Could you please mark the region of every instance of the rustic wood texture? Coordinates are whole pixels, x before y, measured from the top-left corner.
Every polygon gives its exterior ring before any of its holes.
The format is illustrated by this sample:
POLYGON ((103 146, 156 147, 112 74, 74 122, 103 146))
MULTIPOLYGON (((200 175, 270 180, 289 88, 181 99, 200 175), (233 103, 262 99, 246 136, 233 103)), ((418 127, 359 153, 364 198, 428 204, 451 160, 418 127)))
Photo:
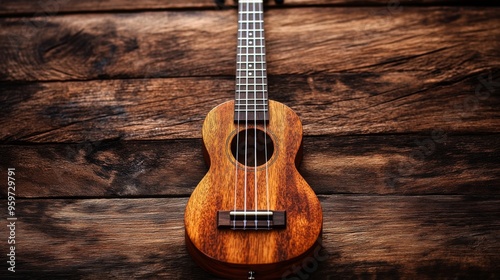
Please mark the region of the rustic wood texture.
MULTIPOLYGON (((412 152, 420 150, 418 144, 431 139, 430 135, 423 135, 308 137, 304 138, 304 160, 298 169, 317 194, 351 193, 356 194, 402 194, 411 195, 446 194, 469 194, 496 195, 500 194, 498 157, 500 153, 497 134, 485 136, 450 136, 441 143, 435 143, 435 151, 422 159, 410 157, 412 152), (410 167, 399 172, 400 165, 408 163, 410 167)), ((18 179, 24 186, 18 190, 17 195, 24 198, 49 197, 61 198, 74 196, 79 197, 126 197, 163 196, 189 196, 207 171, 201 152, 202 141, 195 140, 143 141, 119 141, 85 142, 77 144, 5 145, 0 150, 1 166, 3 170, 14 165, 19 169, 18 179)), ((7 189, 0 189, 0 196, 6 197, 7 189)))
MULTIPOLYGON (((124 140, 155 140, 201 138, 201 124, 208 111, 219 104, 233 98, 234 80, 227 78, 178 78, 171 79, 123 80, 102 81, 41 83, 24 85, 5 85, 1 96, 4 106, 0 116, 4 128, 0 132, 0 139, 6 141, 34 142, 39 143, 69 142, 76 143, 117 139, 124 140), (18 119, 35 125, 19 126, 13 119, 18 119)), ((444 130, 448 133, 500 133, 500 122, 498 118, 499 96, 482 87, 481 81, 500 80, 500 70, 482 71, 472 75, 466 74, 458 80, 439 79, 427 85, 418 83, 417 76, 407 80, 408 74, 397 73, 376 75, 353 74, 272 76, 268 79, 270 98, 288 104, 303 119, 305 136, 421 133, 426 134, 435 129, 444 130), (479 86, 480 94, 475 93, 479 86)))
MULTIPOLYGON (((136 1, 130 0, 81 1, 71 0, 50 0, 43 2, 35 2, 28 0, 3 0, 0 6, 0 15, 25 14, 32 16, 48 16, 71 12, 133 11, 142 10, 184 9, 203 8, 214 9, 215 5, 213 0, 171 0, 167 1, 155 0, 136 1)), ((475 5, 488 4, 485 0, 473 1, 463 0, 459 1, 455 0, 406 0, 396 1, 376 0, 288 0, 285 7, 318 5, 339 6, 356 6, 369 5, 386 6, 392 9, 397 9, 402 5, 449 4, 447 5, 466 4, 471 4, 475 5)), ((234 7, 235 5, 232 0, 225 0, 225 7, 234 7)), ((275 6, 275 1, 266 1, 268 6, 275 6)))
MULTIPOLYGON (((324 213, 323 246, 318 268, 307 262, 298 275, 310 279, 497 279, 500 274, 500 163, 500 110, 500 8, 488 2, 442 0, 403 1, 291 0, 279 8, 271 1, 265 13, 270 98, 290 106, 302 119, 304 131, 304 159, 299 171, 319 196, 324 213)), ((150 279, 217 279, 196 266, 185 250, 183 216, 188 197, 207 171, 201 152, 201 127, 206 114, 215 106, 233 98, 236 49, 236 12, 231 1, 228 9, 217 10, 211 1, 71 1, 5 1, 0 2, 0 179, 0 220, 6 221, 6 168, 15 167, 17 188, 17 273, 8 275, 6 265, 1 268, 0 277, 67 279, 143 278, 150 279)), ((8 236, 6 224, 0 223, 0 235, 8 236)))
MULTIPOLYGON (((423 132, 438 128, 461 133, 498 132, 498 96, 482 85, 482 81, 499 80, 500 23, 497 19, 500 9, 410 8, 393 15, 373 16, 370 9, 302 9, 311 23, 304 27, 295 18, 295 9, 266 12, 267 21, 269 84, 270 97, 290 105, 304 120, 305 135, 392 133, 423 132), (291 44, 290 37, 299 41, 291 44)), ((220 76, 234 75, 235 43, 226 38, 234 38, 236 16, 234 11, 186 12, 184 18, 175 13, 137 13, 121 17, 105 14, 92 16, 72 15, 52 18, 44 25, 43 32, 27 40, 23 34, 23 24, 14 24, 18 19, 7 18, 0 21, 6 28, 0 29, 0 56, 4 61, 0 66, 0 79, 5 81, 113 78, 123 77, 139 79, 78 82, 11 84, 4 86, 2 98, 6 107, 0 117, 7 127, 0 135, 0 139, 36 142, 67 142, 98 141, 104 138, 143 139, 199 138, 202 120, 208 111, 221 102, 232 98, 234 79, 220 76), (157 79, 163 77, 216 74, 217 78, 187 78, 157 79), (6 121, 14 117, 38 124, 29 127, 6 121)))
MULTIPOLYGON (((301 8, 299 14, 297 9, 285 9, 271 10, 266 13, 266 27, 268 70, 269 75, 320 73, 372 73, 359 78, 370 79, 389 73, 399 73, 398 80, 405 80, 408 84, 417 80, 424 86, 442 79, 452 80, 499 67, 498 51, 500 47, 499 8, 452 8, 433 7, 423 8, 407 7, 397 12, 388 13, 386 7, 352 8, 301 8)), ((77 80, 112 78, 128 78, 192 76, 235 75, 236 12, 232 10, 218 11, 152 12, 85 15, 76 14, 23 20, 16 18, 0 18, 0 47, 0 80, 12 81, 77 80)), ((385 84, 392 79, 385 78, 385 84)))
MULTIPOLYGON (((457 278, 462 279, 494 279, 500 272, 497 265, 499 261, 500 210, 498 197, 482 196, 391 196, 329 195, 320 197, 325 213, 323 240, 325 248, 320 256, 328 256, 327 260, 320 262, 318 271, 308 279, 347 279, 368 277, 415 279, 457 278)), ((184 244, 183 214, 187 198, 146 198, 140 199, 107 199, 23 200, 19 205, 19 264, 18 277, 53 278, 75 279, 120 278, 219 279, 207 274, 195 265, 188 256, 184 244)), ((1 211, 1 218, 5 221, 5 211, 1 211)))

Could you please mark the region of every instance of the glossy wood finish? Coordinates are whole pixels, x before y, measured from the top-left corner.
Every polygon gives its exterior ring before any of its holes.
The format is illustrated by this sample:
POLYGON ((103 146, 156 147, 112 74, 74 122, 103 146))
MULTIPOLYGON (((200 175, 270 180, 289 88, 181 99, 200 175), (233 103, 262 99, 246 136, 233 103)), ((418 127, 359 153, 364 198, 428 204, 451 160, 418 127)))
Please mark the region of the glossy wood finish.
POLYGON ((234 102, 230 101, 215 108, 207 115, 202 132, 204 144, 210 158, 210 168, 208 172, 193 192, 186 207, 185 218, 186 238, 189 251, 200 265, 214 274, 234 279, 246 279, 249 270, 255 271, 260 279, 275 279, 290 269, 287 265, 299 261, 314 249, 322 230, 322 210, 318 199, 313 191, 296 169, 295 161, 302 142, 302 127, 299 119, 293 111, 281 103, 270 101, 270 117, 266 132, 273 138, 275 152, 269 161, 267 170, 268 190, 266 190, 266 169, 261 166, 256 169, 248 166, 246 174, 242 164, 238 163, 238 172, 236 168, 235 160, 230 151, 229 143, 236 133, 245 128, 243 125, 238 128, 232 117, 234 102), (285 229, 260 231, 250 230, 243 231, 221 230, 217 228, 217 210, 234 210, 235 196, 235 183, 238 186, 236 196, 236 209, 244 209, 244 188, 247 188, 247 209, 267 209, 266 197, 269 197, 269 210, 285 210, 287 214, 287 225, 285 229), (255 171, 257 172, 258 190, 258 206, 254 202, 255 171), (236 171, 238 173, 237 183, 235 181, 236 171), (245 184, 245 174, 248 180, 245 184))

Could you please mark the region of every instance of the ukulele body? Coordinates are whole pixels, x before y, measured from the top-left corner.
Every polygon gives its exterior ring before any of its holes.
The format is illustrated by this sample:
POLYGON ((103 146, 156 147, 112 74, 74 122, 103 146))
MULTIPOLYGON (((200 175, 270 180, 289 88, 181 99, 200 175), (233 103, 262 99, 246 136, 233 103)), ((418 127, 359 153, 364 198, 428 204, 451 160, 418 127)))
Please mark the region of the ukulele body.
POLYGON ((213 274, 229 279, 248 279, 249 271, 255 272, 255 279, 280 279, 287 274, 292 275, 291 265, 300 264, 318 248, 322 229, 322 210, 317 196, 295 168, 299 164, 302 141, 302 125, 297 115, 288 107, 278 102, 269 100, 269 119, 265 129, 262 121, 255 126, 253 121, 248 121, 248 126, 241 120, 239 127, 233 118, 234 110, 234 100, 224 103, 214 108, 206 117, 202 130, 206 161, 210 169, 193 192, 186 206, 185 218, 186 243, 189 252, 197 264, 213 274), (235 208, 239 210, 273 210, 286 212, 286 226, 278 229, 254 229, 250 227, 244 230, 222 229, 218 227, 218 210, 231 211, 235 208), (272 141, 272 154, 265 165, 249 166, 245 169, 245 165, 237 161, 231 146, 237 134, 246 129, 250 132, 256 128, 261 131, 266 131, 272 141))

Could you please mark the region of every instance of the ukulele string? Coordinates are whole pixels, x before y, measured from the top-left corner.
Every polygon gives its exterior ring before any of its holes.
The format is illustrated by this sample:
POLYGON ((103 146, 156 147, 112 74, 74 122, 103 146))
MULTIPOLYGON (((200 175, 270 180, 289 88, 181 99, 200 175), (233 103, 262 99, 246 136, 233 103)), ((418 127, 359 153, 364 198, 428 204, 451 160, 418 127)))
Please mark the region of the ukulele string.
MULTIPOLYGON (((245 77, 246 81, 245 86, 246 90, 245 91, 245 146, 245 164, 244 170, 245 168, 244 187, 244 217, 243 222, 244 224, 243 229, 246 229, 247 221, 247 216, 246 218, 247 210, 247 192, 248 170, 248 143, 249 145, 248 136, 248 119, 249 85, 249 80, 248 61, 249 57, 248 38, 248 31, 249 23, 243 19, 241 21, 246 23, 246 44, 244 44, 245 53, 246 59, 246 66, 245 77)), ((245 11, 242 5, 242 18, 245 11)), ((248 12, 247 14, 247 20, 248 18, 248 12)))
MULTIPOLYGON (((236 133, 236 140, 235 163, 235 171, 234 194, 234 211, 237 212, 237 193, 239 180, 238 179, 238 173, 239 167, 238 169, 239 154, 240 146, 239 148, 240 138, 240 123, 241 101, 242 83, 242 79, 241 75, 237 75, 236 84, 236 101, 235 107, 238 110, 235 110, 237 126, 236 133)), ((238 46, 241 46, 243 36, 242 25, 243 24, 239 23, 238 46)), ((237 61, 242 62, 243 55, 240 48, 238 48, 237 61)), ((241 69, 242 63, 237 64, 237 71, 241 69)), ((233 221, 233 229, 236 229, 236 218, 233 221)), ((243 20, 242 19, 242 13, 239 13, 239 21, 243 20)))
MULTIPOLYGON (((269 214, 270 213, 269 192, 268 161, 267 138, 267 119, 266 112, 269 110, 266 97, 267 90, 266 85, 267 75, 265 67, 266 67, 265 60, 266 62, 265 51, 265 44, 263 10, 260 10, 258 19, 261 24, 261 34, 260 38, 261 54, 261 79, 262 95, 263 113, 264 141, 264 154, 265 166, 266 202, 266 209, 269 214)), ((270 216, 268 213, 267 224, 269 230, 271 226, 270 221, 270 216)))
MULTIPOLYGON (((257 160, 258 160, 257 149, 257 91, 256 87, 257 81, 257 73, 255 65, 257 60, 256 57, 256 40, 249 39, 249 41, 253 47, 253 61, 254 67, 252 67, 253 75, 253 92, 254 122, 254 199, 255 221, 255 229, 257 229, 257 225, 258 219, 257 221, 258 201, 258 191, 257 187, 258 183, 257 160)), ((253 26, 252 35, 248 37, 258 37, 255 35, 257 22, 255 19, 255 15, 256 11, 255 6, 255 1, 252 4, 252 13, 249 13, 249 15, 252 15, 253 21, 253 26)))
MULTIPOLYGON (((238 168, 239 148, 239 137, 240 123, 239 112, 236 112, 237 116, 236 143, 235 172, 235 177, 234 196, 234 211, 237 211, 237 196, 238 176, 238 168)), ((233 222, 233 229, 236 229, 236 219, 234 219, 233 222)))

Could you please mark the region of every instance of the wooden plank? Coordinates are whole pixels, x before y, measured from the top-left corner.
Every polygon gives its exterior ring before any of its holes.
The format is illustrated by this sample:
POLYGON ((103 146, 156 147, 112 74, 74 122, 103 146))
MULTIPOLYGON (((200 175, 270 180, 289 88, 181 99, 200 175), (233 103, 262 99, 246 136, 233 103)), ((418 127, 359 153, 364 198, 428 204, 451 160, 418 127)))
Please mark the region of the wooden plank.
MULTIPOLYGON (((389 14, 384 7, 356 8, 311 8, 270 10, 266 15, 268 71, 270 75, 316 73, 372 73, 375 77, 382 73, 393 72, 439 80, 445 78, 474 74, 483 69, 500 68, 500 23, 497 19, 500 14, 500 8, 411 7, 389 14)), ((236 14, 233 10, 212 11, 155 12, 87 15, 75 14, 45 18, 37 17, 28 20, 20 18, 0 18, 0 81, 80 80, 114 78, 234 75, 236 35, 236 14)))
MULTIPOLYGON (((85 1, 67 0, 50 0, 35 2, 27 0, 3 0, 0 9, 0 15, 6 15, 25 14, 37 16, 54 15, 71 12, 122 11, 151 10, 179 9, 198 8, 212 8, 216 7, 213 0, 192 0, 188 1, 180 0, 171 0, 167 1, 153 0, 136 1, 128 0, 85 1)), ((385 6, 389 12, 398 10, 402 6, 420 4, 418 5, 447 4, 467 4, 471 1, 449 0, 400 0, 396 1, 380 0, 286 0, 284 7, 309 6, 325 5, 332 6, 359 6, 372 5, 385 6)), ((225 5, 229 7, 234 7, 233 1, 227 0, 225 5)), ((482 1, 473 1, 476 5, 480 3, 491 4, 490 2, 482 1)), ((267 5, 271 6, 275 6, 274 1, 268 1, 267 5)))
MULTIPOLYGON (((310 271, 316 270, 310 279, 393 278, 415 278, 424 279, 447 278, 468 278, 495 279, 499 272, 500 246, 498 239, 500 232, 500 202, 498 197, 458 196, 422 196, 412 197, 335 195, 321 197, 324 210, 324 250, 318 253, 317 260, 310 260, 303 265, 310 271), (315 261, 321 265, 316 268, 315 261)), ((150 199, 17 200, 16 243, 16 277, 77 278, 99 279, 110 278, 217 279, 200 270, 191 260, 184 247, 183 214, 186 198, 154 198, 150 199)), ((4 237, 8 234, 5 225, 1 230, 4 237)), ((0 215, 5 222, 6 214, 3 210, 0 215)), ((310 275, 303 267, 301 273, 310 275)))
MULTIPOLYGON (((200 138, 201 126, 206 115, 211 109, 223 102, 233 98, 234 81, 230 78, 187 78, 40 83, 17 85, 3 84, 0 99, 0 123, 0 140, 38 143, 51 142, 74 142, 101 141, 107 139, 136 140, 157 140, 191 138, 200 138)), ((500 91, 500 70, 448 77, 423 77, 412 73, 342 74, 333 75, 313 74, 305 76, 282 76, 269 78, 270 98, 284 103, 292 108, 302 119, 305 136, 329 135, 352 135, 414 133, 429 133, 433 130, 440 129, 452 133, 489 133, 500 132, 500 121, 499 114, 500 96, 494 93, 500 91)))
MULTIPOLYGON (((500 176, 498 135, 458 136, 443 134, 442 139, 429 136, 406 135, 396 136, 308 137, 304 138, 304 160, 299 170, 317 194, 347 193, 370 194, 397 194, 401 195, 424 194, 500 194, 500 176)), ((0 145, 0 171, 13 167, 18 171, 16 177, 20 187, 16 194, 20 197, 40 198, 49 197, 103 197, 188 196, 207 171, 201 155, 201 140, 183 140, 181 141, 133 142, 110 141, 106 142, 91 142, 67 145, 56 144, 36 145, 0 145)), ((7 197, 6 189, 0 189, 0 197, 7 197)))

